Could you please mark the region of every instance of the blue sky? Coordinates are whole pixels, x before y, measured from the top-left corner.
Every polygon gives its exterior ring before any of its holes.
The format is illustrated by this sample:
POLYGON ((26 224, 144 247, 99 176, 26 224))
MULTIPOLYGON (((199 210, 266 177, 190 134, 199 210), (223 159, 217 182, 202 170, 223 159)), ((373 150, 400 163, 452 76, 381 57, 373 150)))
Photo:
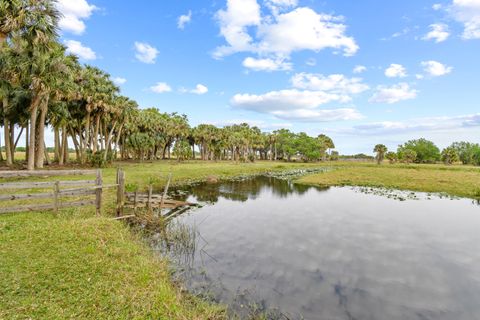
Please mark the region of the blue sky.
POLYGON ((59 8, 64 14, 61 24, 61 38, 70 51, 80 56, 82 62, 97 66, 109 72, 121 87, 122 93, 136 100, 141 107, 156 107, 165 112, 178 112, 187 114, 192 124, 209 123, 218 125, 246 122, 268 131, 283 127, 316 135, 324 132, 332 137, 341 153, 371 152, 375 143, 384 143, 391 149, 408 139, 426 137, 443 147, 455 140, 480 141, 480 0, 420 1, 416 0, 396 1, 366 0, 362 1, 268 0, 161 1, 59 0, 59 8))

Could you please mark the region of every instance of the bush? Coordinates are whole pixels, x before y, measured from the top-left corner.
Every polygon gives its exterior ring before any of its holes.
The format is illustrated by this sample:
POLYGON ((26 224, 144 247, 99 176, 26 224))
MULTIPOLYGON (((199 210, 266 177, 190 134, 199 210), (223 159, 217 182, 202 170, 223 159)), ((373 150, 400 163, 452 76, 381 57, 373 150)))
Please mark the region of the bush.
POLYGON ((414 162, 421 163, 434 163, 440 160, 440 151, 438 147, 432 142, 423 138, 415 140, 411 140, 398 147, 398 151, 399 155, 404 154, 407 149, 414 151, 416 155, 414 162))

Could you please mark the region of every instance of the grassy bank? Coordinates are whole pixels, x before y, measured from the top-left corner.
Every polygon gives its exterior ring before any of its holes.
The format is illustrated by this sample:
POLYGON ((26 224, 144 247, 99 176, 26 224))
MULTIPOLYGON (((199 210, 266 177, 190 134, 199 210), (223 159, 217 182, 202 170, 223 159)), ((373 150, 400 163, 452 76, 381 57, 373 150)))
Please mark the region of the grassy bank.
POLYGON ((0 319, 185 319, 223 319, 223 312, 218 308, 181 294, 170 281, 165 261, 156 259, 140 241, 121 223, 104 218, 92 218, 78 217, 74 211, 64 212, 60 218, 48 213, 13 214, 0 217, 0 319))
POLYGON ((296 182, 309 185, 332 186, 363 186, 393 188, 397 189, 428 192, 439 192, 462 197, 466 197, 480 199, 480 168, 467 166, 421 165, 416 164, 408 165, 397 164, 393 165, 387 164, 379 165, 367 163, 349 163, 342 162, 332 165, 333 170, 329 172, 305 176, 296 182))
MULTIPOLYGON (((45 212, 0 215, 0 319, 63 319, 67 318, 84 319, 224 319, 226 314, 217 306, 208 304, 183 294, 172 283, 168 271, 168 263, 158 258, 121 222, 102 217, 94 217, 94 208, 63 209, 59 216, 45 212)), ((159 188, 165 183, 167 174, 173 172, 173 183, 182 183, 204 179, 210 176, 225 178, 247 174, 254 174, 270 171, 312 166, 303 164, 289 164, 264 162, 252 164, 213 163, 193 162, 181 164, 163 161, 152 163, 120 163, 126 172, 127 182, 137 184, 141 189, 153 180, 159 188)), ((104 215, 112 214, 114 195, 113 189, 106 194, 104 215)), ((115 168, 103 169, 105 182, 109 183, 115 181, 115 168)))

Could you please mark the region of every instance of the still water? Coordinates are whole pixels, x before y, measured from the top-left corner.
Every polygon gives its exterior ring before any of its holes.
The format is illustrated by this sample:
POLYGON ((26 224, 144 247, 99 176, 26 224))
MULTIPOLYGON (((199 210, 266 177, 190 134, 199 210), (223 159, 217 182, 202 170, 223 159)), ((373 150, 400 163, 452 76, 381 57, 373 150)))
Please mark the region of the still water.
POLYGON ((206 202, 205 206, 180 216, 177 220, 195 229, 195 250, 175 259, 187 287, 193 292, 203 292, 239 311, 254 303, 262 309, 275 310, 286 319, 424 319, 447 320, 480 319, 480 207, 467 199, 451 199, 421 194, 400 193, 364 192, 357 188, 332 188, 324 189, 296 185, 280 179, 261 177, 242 181, 213 184, 202 184, 186 188, 189 201, 206 202))

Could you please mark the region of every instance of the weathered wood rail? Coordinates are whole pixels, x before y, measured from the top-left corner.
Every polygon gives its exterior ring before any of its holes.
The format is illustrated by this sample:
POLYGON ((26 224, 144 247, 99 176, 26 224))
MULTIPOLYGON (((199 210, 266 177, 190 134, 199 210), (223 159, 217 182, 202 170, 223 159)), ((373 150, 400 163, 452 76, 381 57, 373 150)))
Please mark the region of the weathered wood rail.
POLYGON ((0 193, 0 201, 10 201, 40 199, 51 199, 51 203, 36 203, 16 206, 11 205, 0 207, 0 214, 7 213, 31 211, 52 210, 57 211, 61 208, 95 205, 97 215, 101 215, 102 199, 102 194, 104 189, 118 186, 117 184, 109 185, 103 184, 102 174, 102 170, 43 170, 39 171, 0 171, 0 178, 20 178, 41 177, 46 178, 60 176, 95 176, 95 180, 75 180, 28 182, 26 181, 0 182, 0 190, 8 191, 13 190, 51 189, 51 192, 11 193, 0 193), (94 199, 84 199, 73 201, 61 201, 61 198, 68 197, 94 197, 94 199), (61 188, 68 187, 64 189, 61 188))

